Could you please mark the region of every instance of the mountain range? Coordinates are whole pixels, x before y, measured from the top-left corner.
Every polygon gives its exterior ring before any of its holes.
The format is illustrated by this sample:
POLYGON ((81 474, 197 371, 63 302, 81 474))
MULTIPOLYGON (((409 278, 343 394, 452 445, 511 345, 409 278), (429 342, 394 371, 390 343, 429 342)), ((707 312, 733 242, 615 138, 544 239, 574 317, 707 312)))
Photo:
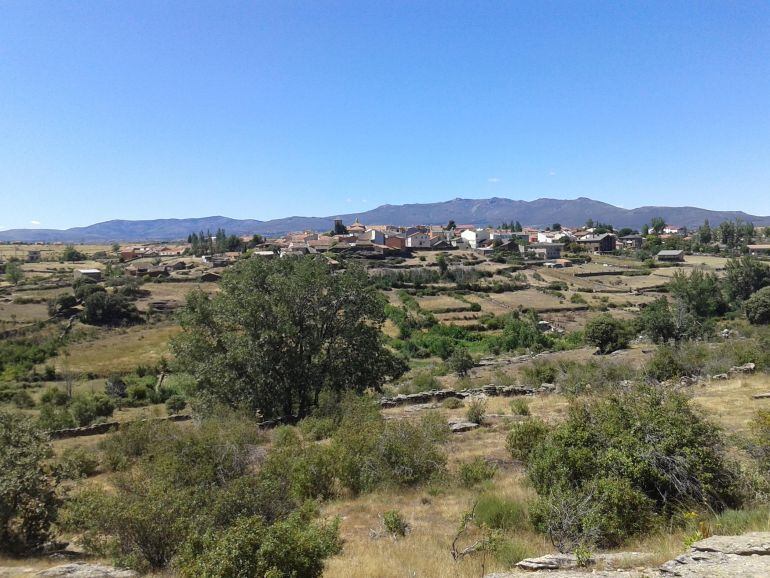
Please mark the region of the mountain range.
POLYGON ((581 226, 588 220, 638 229, 656 217, 664 218, 668 224, 694 228, 707 220, 714 226, 726 220, 741 219, 759 225, 770 225, 770 216, 757 216, 738 211, 717 211, 691 207, 674 207, 650 206, 628 209, 583 197, 567 200, 543 198, 531 201, 515 200, 495 197, 487 199, 455 199, 443 202, 396 205, 382 205, 370 211, 324 217, 306 217, 296 216, 264 221, 249 219, 235 219, 219 216, 184 219, 129 220, 111 220, 87 226, 63 230, 49 229, 19 229, 0 231, 0 241, 37 242, 69 242, 102 243, 116 241, 170 241, 184 239, 192 232, 226 230, 228 234, 244 235, 259 234, 268 236, 306 230, 322 231, 331 229, 335 218, 340 218, 347 224, 358 218, 363 224, 390 224, 400 226, 420 224, 445 224, 452 219, 459 224, 471 224, 481 226, 517 221, 526 226, 549 226, 555 222, 567 226, 581 226))

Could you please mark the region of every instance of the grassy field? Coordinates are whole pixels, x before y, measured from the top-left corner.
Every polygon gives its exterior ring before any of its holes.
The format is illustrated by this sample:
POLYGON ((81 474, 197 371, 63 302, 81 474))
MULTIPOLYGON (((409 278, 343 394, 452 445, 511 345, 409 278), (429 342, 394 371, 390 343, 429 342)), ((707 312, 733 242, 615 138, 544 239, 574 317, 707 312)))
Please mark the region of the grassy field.
POLYGON ((71 345, 54 360, 58 372, 66 368, 71 371, 94 374, 98 376, 106 376, 113 372, 124 372, 131 371, 139 365, 153 366, 163 357, 170 358, 168 347, 169 340, 181 330, 174 322, 166 322, 157 325, 139 326, 115 330, 103 330, 95 339, 79 342, 71 345))

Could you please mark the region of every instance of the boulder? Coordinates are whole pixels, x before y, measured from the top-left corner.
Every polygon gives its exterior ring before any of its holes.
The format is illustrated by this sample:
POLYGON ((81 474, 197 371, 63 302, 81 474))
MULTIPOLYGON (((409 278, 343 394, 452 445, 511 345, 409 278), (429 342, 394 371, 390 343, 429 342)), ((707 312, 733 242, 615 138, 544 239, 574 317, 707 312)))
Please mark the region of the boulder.
POLYGON ((728 373, 752 373, 755 371, 756 365, 750 362, 743 365, 731 367, 728 373))

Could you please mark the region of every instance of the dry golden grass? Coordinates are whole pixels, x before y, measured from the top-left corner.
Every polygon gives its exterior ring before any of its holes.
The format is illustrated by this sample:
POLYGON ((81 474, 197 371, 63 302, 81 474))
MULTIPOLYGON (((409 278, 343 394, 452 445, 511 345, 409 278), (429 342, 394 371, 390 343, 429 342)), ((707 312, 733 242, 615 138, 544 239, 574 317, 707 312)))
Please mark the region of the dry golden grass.
POLYGON ((105 330, 99 334, 98 339, 80 342, 68 346, 65 354, 60 354, 55 360, 57 371, 63 370, 65 365, 72 371, 81 373, 90 372, 100 376, 106 376, 115 371, 121 372, 133 370, 137 365, 154 365, 163 357, 170 358, 168 346, 170 339, 181 331, 179 325, 169 323, 147 326, 137 326, 124 329, 105 330))
POLYGON ((770 399, 753 399, 753 395, 770 391, 770 377, 766 374, 757 374, 723 381, 714 380, 701 387, 695 386, 692 391, 694 403, 703 409, 705 413, 728 431, 734 433, 747 433, 750 424, 758 409, 770 410, 770 399))

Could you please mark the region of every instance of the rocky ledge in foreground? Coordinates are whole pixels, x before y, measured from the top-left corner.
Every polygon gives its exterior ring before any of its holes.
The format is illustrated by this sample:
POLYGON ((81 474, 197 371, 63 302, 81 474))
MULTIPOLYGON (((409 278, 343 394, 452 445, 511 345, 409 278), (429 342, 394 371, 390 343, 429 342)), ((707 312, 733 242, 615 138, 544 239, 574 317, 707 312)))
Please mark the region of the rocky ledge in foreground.
POLYGON ((684 578, 770 578, 770 532, 755 532, 737 536, 713 536, 695 543, 688 552, 656 568, 642 568, 644 554, 633 552, 626 553, 598 554, 594 563, 585 568, 578 568, 576 557, 569 555, 551 555, 524 560, 518 564, 516 570, 509 572, 490 574, 484 578, 521 578, 527 576, 558 578, 647 578, 679 577, 684 578), (626 559, 625 566, 629 560, 641 562, 636 568, 624 570, 610 568, 619 561, 626 559))
POLYGON ((109 566, 79 562, 75 562, 53 567, 40 571, 29 568, 19 567, 0 567, 0 578, 14 578, 18 577, 37 578, 137 578, 139 574, 131 570, 125 570, 109 566))

